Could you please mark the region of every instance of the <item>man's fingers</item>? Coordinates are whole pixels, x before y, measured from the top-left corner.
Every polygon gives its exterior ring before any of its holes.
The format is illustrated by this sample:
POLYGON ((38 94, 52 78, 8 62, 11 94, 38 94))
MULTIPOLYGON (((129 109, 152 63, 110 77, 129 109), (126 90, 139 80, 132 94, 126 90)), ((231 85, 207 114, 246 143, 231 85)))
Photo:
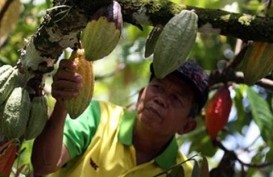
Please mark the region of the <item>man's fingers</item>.
POLYGON ((52 85, 52 89, 54 90, 58 90, 73 91, 79 91, 81 89, 82 85, 82 83, 80 82, 73 82, 65 80, 60 80, 57 82, 53 82, 52 85))
POLYGON ((60 100, 65 100, 70 99, 78 95, 80 93, 78 92, 64 91, 60 91, 57 90, 53 91, 52 90, 52 95, 55 99, 60 100))
POLYGON ((56 77, 52 84, 52 96, 56 99, 69 99, 78 95, 82 86, 82 82, 79 82, 71 81, 71 77, 70 80, 66 80, 62 79, 56 80, 56 77))
POLYGON ((76 66, 76 64, 71 60, 63 59, 65 60, 61 60, 59 64, 59 69, 62 70, 66 70, 70 71, 74 69, 76 66))

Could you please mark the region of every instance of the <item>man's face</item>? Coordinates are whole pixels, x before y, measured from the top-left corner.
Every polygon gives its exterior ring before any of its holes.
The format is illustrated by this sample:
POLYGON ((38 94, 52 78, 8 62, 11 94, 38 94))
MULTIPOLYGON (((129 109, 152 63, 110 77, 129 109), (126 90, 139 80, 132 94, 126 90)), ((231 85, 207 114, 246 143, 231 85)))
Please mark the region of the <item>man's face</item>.
POLYGON ((195 122, 195 120, 189 117, 189 115, 193 102, 194 97, 194 93, 191 87, 186 83, 174 75, 169 75, 163 79, 153 79, 146 88, 145 87, 139 98, 138 103, 137 109, 138 115, 138 122, 142 127, 159 134, 164 135, 173 135, 174 133, 178 133, 182 134, 187 132, 195 128, 195 123, 193 127, 188 127, 190 123, 195 122))

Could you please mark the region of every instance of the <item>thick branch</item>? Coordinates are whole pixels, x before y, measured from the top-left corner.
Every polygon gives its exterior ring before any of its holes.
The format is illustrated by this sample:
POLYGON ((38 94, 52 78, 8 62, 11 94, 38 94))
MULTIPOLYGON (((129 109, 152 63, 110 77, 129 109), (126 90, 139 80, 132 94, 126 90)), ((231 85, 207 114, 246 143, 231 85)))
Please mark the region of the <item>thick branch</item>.
POLYGON ((184 9, 194 9, 199 17, 199 21, 198 23, 200 32, 211 32, 242 39, 244 41, 248 40, 261 41, 273 42, 273 22, 272 18, 261 17, 244 14, 231 13, 229 12, 217 9, 205 9, 189 6, 178 5, 171 2, 165 0, 163 1, 153 0, 139 1, 121 0, 117 0, 121 5, 123 9, 123 13, 126 18, 125 21, 133 24, 142 25, 163 25, 168 22, 169 19, 179 12, 184 9))
POLYGON ((55 0, 53 8, 48 10, 46 14, 42 23, 35 34, 28 40, 26 46, 22 51, 19 66, 23 72, 38 73, 46 73, 52 70, 52 67, 56 60, 64 50, 69 47, 73 48, 77 45, 78 41, 79 33, 83 30, 87 23, 90 16, 98 9, 102 6, 110 4, 113 0, 106 0, 96 1, 84 0, 80 1, 74 0, 55 0))

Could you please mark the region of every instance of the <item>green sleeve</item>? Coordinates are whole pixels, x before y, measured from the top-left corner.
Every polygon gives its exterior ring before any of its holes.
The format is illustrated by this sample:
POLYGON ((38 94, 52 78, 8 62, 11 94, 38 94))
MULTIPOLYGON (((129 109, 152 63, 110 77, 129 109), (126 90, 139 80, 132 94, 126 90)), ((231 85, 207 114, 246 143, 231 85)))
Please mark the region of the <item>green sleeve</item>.
POLYGON ((68 116, 67 116, 64 129, 64 134, 63 141, 69 153, 71 159, 81 154, 86 150, 92 139, 97 129, 100 119, 100 105, 98 101, 92 101, 90 105, 87 108, 78 118, 74 119, 72 119, 68 116))

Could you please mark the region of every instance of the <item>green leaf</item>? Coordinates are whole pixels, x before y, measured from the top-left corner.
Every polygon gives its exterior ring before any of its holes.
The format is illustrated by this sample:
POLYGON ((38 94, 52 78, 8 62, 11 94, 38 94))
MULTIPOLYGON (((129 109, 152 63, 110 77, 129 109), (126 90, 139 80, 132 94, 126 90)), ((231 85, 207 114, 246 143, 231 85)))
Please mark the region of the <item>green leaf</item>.
POLYGON ((269 142, 268 145, 268 146, 270 149, 266 154, 266 161, 272 161, 273 153, 273 142, 269 142))
POLYGON ((248 116, 245 110, 243 103, 244 96, 242 95, 246 92, 247 86, 243 84, 239 85, 236 89, 233 90, 236 92, 235 96, 233 100, 234 100, 234 104, 237 112, 237 119, 233 121, 231 121, 228 123, 230 124, 233 132, 238 131, 239 133, 243 133, 242 131, 244 126, 249 125, 251 121, 251 116, 248 116))
POLYGON ((251 110, 253 115, 254 120, 259 128, 261 132, 261 135, 264 141, 270 141, 271 135, 271 131, 273 124, 273 116, 268 104, 265 100, 264 98, 263 98, 250 87, 247 90, 247 97, 249 101, 251 110))
POLYGON ((197 119, 198 121, 198 127, 193 131, 189 133, 185 134, 181 137, 182 139, 181 141, 183 142, 187 140, 187 141, 191 142, 190 148, 190 152, 194 152, 192 151, 198 152, 206 156, 211 157, 214 155, 217 150, 218 149, 214 147, 209 136, 207 136, 203 120, 197 119))

